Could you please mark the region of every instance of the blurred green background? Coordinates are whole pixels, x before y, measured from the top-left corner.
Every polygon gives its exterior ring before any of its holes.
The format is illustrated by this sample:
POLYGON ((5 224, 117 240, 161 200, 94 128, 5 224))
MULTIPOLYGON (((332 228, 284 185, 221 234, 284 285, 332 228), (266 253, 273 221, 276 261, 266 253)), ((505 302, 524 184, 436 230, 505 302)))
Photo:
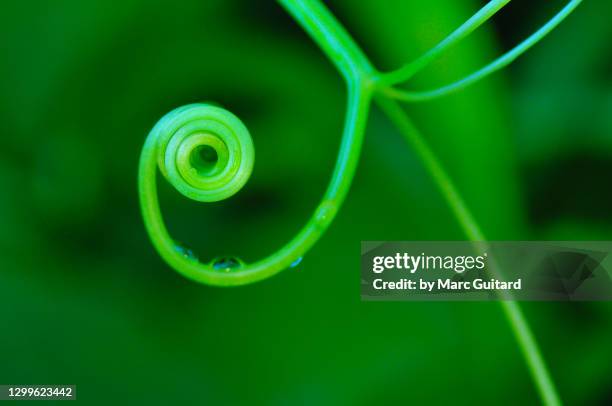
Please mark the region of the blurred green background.
MULTIPOLYGON (((338 73, 276 2, 211 0, 154 1, 128 0, 120 2, 65 0, 5 3, 0 33, 3 55, 0 67, 0 318, 0 384, 77 384, 79 401, 90 404, 143 403, 372 405, 422 402, 528 404, 539 402, 527 368, 497 303, 361 303, 359 295, 359 244, 361 240, 449 240, 465 238, 420 162, 383 115, 373 109, 354 186, 331 229, 297 267, 256 285, 227 289, 194 284, 166 266, 150 244, 139 213, 136 183, 138 157, 145 137, 156 120, 177 106, 200 101, 216 101, 241 117, 252 133, 257 153, 253 176, 245 188, 230 200, 212 204, 190 203, 163 181, 160 200, 171 233, 205 259, 232 254, 250 262, 276 250, 304 224, 327 185, 338 149, 344 113, 345 91, 338 73)), ((442 159, 490 239, 612 240, 612 106, 610 1, 587 0, 559 28, 508 69, 464 91, 437 101, 408 107, 408 111, 442 159)), ((612 306, 608 303, 524 303, 524 309, 566 403, 610 404, 612 400, 612 306)), ((427 50, 485 3, 468 0, 386 1, 333 1, 328 4, 380 68, 391 69, 427 50)), ((532 32, 565 3, 561 1, 512 2, 488 24, 411 81, 414 89, 444 84, 482 65, 532 32)))

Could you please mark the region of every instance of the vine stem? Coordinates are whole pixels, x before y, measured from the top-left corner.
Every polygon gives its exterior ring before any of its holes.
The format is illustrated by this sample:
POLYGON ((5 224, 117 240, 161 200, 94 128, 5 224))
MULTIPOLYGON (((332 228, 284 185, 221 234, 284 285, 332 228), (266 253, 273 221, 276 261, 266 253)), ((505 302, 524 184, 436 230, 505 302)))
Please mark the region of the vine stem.
POLYGON ((491 0, 476 13, 437 45, 415 60, 392 72, 382 74, 380 81, 380 85, 384 86, 396 84, 407 80, 439 56, 445 51, 467 36, 490 18, 503 7, 511 1, 509 0, 491 0))
MULTIPOLYGON (((403 90, 387 86, 382 90, 388 97, 408 102, 426 101, 450 94, 467 87, 476 82, 502 69, 510 64, 543 38, 559 24, 580 4, 583 0, 572 0, 546 23, 526 39, 504 54, 480 69, 454 82, 432 90, 412 91, 403 90)), ((427 64, 443 51, 464 37, 468 33, 460 29, 462 35, 451 34, 449 41, 443 40, 438 46, 421 58, 397 71, 382 75, 380 83, 395 83, 405 77, 409 77, 413 69, 419 69, 427 64)), ((477 23, 484 22, 483 18, 490 14, 485 13, 472 24, 469 28, 474 29, 477 23)))
MULTIPOLYGON (((487 240, 460 195, 451 179, 436 156, 426 142, 421 134, 411 121, 397 102, 384 96, 379 95, 375 97, 376 103, 387 116, 395 125, 406 140, 414 149, 435 182, 469 239, 474 242, 482 242, 487 240)), ((518 303, 511 300, 502 300, 499 302, 528 365, 530 373, 535 382, 540 395, 544 403, 548 405, 561 405, 560 399, 545 362, 527 321, 518 303)))
MULTIPOLYGON (((326 7, 319 0, 279 0, 280 4, 289 12, 319 46, 341 73, 351 88, 351 84, 365 90, 370 89, 378 106, 396 126, 421 159, 469 239, 474 242, 485 241, 485 237, 441 163, 398 103, 390 97, 381 79, 385 75, 379 73, 347 32, 326 7)), ((510 300, 500 300, 501 307, 521 350, 542 401, 548 405, 560 405, 561 401, 537 343, 518 303, 510 300)), ((400 79, 434 59, 442 50, 446 49, 458 41, 487 19, 507 2, 501 1, 492 1, 482 9, 470 20, 440 44, 440 48, 431 52, 421 60, 404 68, 393 80, 400 79)), ((528 39, 526 45, 521 44, 519 51, 512 50, 502 63, 507 64, 536 42, 562 20, 580 0, 573 0, 564 10, 528 39)))

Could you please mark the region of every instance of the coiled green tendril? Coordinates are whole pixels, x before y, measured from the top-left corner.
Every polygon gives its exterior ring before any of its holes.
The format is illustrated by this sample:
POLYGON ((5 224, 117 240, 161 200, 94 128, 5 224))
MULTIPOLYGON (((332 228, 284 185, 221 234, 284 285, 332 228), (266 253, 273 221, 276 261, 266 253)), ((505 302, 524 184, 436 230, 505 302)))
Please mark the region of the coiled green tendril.
POLYGON ((154 126, 147 138, 141 154, 139 173, 139 190, 142 213, 148 233, 156 249, 168 264, 185 276, 202 283, 224 286, 247 284, 266 278, 296 263, 320 237, 332 221, 346 193, 356 166, 360 141, 355 135, 362 134, 364 119, 355 120, 356 116, 367 117, 367 105, 359 95, 354 95, 351 100, 341 155, 327 192, 310 220, 294 238, 277 252, 255 263, 246 264, 234 257, 214 259, 208 263, 201 263, 192 252, 176 242, 169 234, 162 217, 157 195, 157 182, 156 173, 157 167, 171 185, 186 197, 201 202, 219 201, 230 197, 242 188, 252 172, 255 154, 250 134, 242 122, 229 111, 210 104, 193 104, 177 108, 166 115, 154 126))
POLYGON ((150 136, 156 140, 158 165, 165 178, 180 192, 188 198, 202 202, 211 202, 225 199, 233 195, 243 187, 251 174, 254 162, 254 149, 251 137, 246 127, 235 115, 222 108, 207 104, 192 104, 175 109, 162 118, 153 129, 150 136))

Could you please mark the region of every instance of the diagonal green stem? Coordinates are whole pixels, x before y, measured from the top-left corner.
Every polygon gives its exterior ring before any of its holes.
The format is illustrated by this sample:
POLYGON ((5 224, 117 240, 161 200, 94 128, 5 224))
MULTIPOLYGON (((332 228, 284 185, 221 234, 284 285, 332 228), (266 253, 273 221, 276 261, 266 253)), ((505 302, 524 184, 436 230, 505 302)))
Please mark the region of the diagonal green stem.
POLYGON ((382 75, 379 84, 383 86, 396 84, 407 80, 447 50, 467 36, 484 23, 503 7, 511 1, 509 0, 491 0, 470 18, 433 48, 415 60, 394 71, 382 75))
POLYGON ((441 165, 438 159, 396 101, 389 99, 382 95, 376 95, 375 100, 379 106, 401 132, 420 157, 426 169, 433 178, 436 184, 440 189, 444 197, 448 202, 453 213, 460 223, 467 236, 473 241, 484 241, 485 239, 472 215, 449 177, 441 165))
POLYGON ((318 0, 277 0, 282 5, 312 38, 349 83, 355 80, 363 81, 374 76, 376 71, 364 53, 357 45, 342 25, 325 6, 318 0))
POLYGON ((572 0, 545 24, 526 39, 515 47, 484 67, 450 84, 435 89, 422 91, 406 91, 390 87, 383 90, 388 97, 407 102, 411 102, 426 101, 447 95, 462 89, 509 65, 515 60, 543 38, 567 17, 583 0, 572 0))
MULTIPOLYGON (((376 103, 395 125, 403 136, 417 153, 455 215, 464 231, 470 240, 476 242, 486 241, 485 237, 468 209, 449 176, 427 143, 397 102, 379 94, 375 99, 376 103)), ((500 304, 523 354, 527 362, 531 375, 535 382, 543 402, 548 405, 557 405, 561 403, 548 369, 529 326, 517 302, 501 299, 500 304)))

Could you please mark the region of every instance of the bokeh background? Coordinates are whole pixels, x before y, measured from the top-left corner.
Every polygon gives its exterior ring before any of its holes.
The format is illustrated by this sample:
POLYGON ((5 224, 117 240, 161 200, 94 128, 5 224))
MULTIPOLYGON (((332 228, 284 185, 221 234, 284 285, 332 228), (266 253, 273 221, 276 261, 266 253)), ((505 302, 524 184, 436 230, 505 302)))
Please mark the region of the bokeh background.
MULTIPOLYGON (((172 234, 204 259, 234 254, 249 262, 273 252, 299 229, 315 207, 329 179, 340 140, 346 95, 341 79, 315 45, 275 2, 212 0, 153 1, 127 0, 120 2, 67 0, 5 3, 0 28, 0 122, 0 384, 77 384, 79 400, 88 404, 143 403, 372 405, 424 402, 531 404, 540 402, 521 355, 497 303, 361 303, 359 296, 359 244, 361 240, 452 240, 465 238, 419 160, 380 112, 372 111, 360 166, 347 201, 329 231, 297 267, 255 285, 231 289, 202 286, 185 279, 165 265, 150 244, 139 214, 136 182, 139 153, 147 132, 160 117, 179 105, 215 100, 241 117, 253 134, 257 155, 253 177, 239 194, 223 203, 201 204, 187 201, 163 181, 160 192, 163 210, 172 234)), ((490 239, 612 240, 612 106, 610 1, 588 0, 556 30, 511 67, 462 92, 434 102, 408 106, 408 112, 440 156, 490 239)), ((610 404, 612 400, 611 303, 526 303, 522 305, 566 403, 610 404)), ((427 50, 485 3, 469 0, 399 1, 333 1, 328 4, 380 68, 391 69, 427 50)), ((415 89, 446 83, 479 67, 532 32, 563 5, 563 1, 512 2, 499 15, 409 83, 415 89)))

